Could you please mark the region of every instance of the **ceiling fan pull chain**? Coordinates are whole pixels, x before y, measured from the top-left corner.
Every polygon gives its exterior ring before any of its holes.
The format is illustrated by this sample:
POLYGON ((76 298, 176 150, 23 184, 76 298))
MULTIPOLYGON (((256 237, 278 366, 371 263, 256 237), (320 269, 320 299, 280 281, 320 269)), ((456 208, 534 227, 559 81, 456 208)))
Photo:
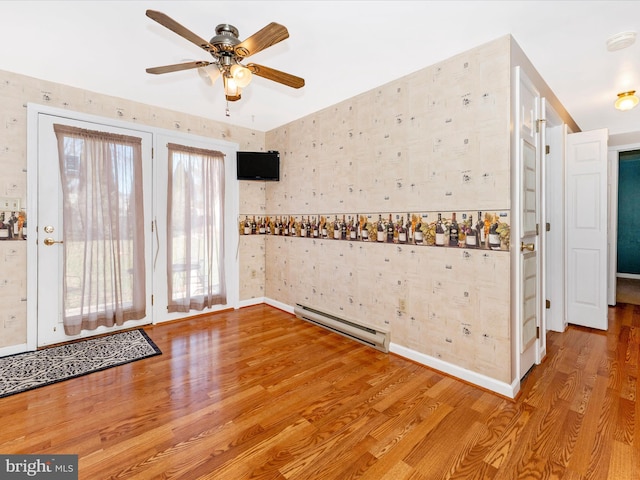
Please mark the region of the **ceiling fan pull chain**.
POLYGON ((227 117, 230 117, 229 103, 227 99, 226 103, 226 107, 225 114, 227 117))

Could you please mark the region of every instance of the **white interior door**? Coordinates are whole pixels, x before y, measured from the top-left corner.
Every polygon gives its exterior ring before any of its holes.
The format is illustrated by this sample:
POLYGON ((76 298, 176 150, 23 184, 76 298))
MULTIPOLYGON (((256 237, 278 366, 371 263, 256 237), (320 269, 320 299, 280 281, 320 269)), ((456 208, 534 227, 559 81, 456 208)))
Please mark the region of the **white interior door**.
POLYGON ((608 133, 606 129, 588 131, 567 135, 567 162, 566 166, 567 194, 566 232, 567 238, 567 319, 569 323, 605 330, 608 324, 607 311, 607 149, 608 133))
MULTIPOLYGON (((151 319, 151 269, 146 269, 147 297, 147 317, 140 320, 128 321, 122 326, 109 328, 101 327, 92 331, 84 331, 79 335, 72 337, 66 336, 62 323, 63 314, 62 293, 63 262, 62 237, 62 196, 56 137, 53 128, 54 123, 133 136, 142 137, 143 177, 151 180, 151 133, 136 131, 69 119, 40 113, 38 117, 37 204, 37 306, 37 345, 42 346, 150 323, 151 319), (56 243, 47 244, 44 242, 45 237, 56 243)), ((144 205, 145 218, 151 218, 152 184, 146 180, 143 187, 145 196, 144 205)), ((151 251, 150 237, 143 225, 135 234, 146 235, 145 246, 146 265, 150 265, 151 251)))

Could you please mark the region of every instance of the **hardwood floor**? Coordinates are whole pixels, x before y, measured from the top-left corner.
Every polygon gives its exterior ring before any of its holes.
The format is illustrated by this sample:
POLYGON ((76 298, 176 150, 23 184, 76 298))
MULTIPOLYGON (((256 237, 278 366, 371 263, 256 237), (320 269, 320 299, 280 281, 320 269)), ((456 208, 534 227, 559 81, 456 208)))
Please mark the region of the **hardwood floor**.
POLYGON ((145 328, 164 354, 0 400, 0 453, 78 453, 80 479, 229 479, 369 479, 373 480, 434 479, 639 479, 640 464, 640 405, 637 400, 640 347, 640 306, 622 305, 610 309, 608 333, 572 326, 564 334, 548 334, 548 358, 525 379, 518 401, 507 400, 396 356, 387 355, 316 327, 274 308, 262 305, 203 318, 145 328))
POLYGON ((619 303, 625 303, 637 305, 640 305, 640 279, 634 279, 622 277, 618 277, 616 280, 616 301, 619 303))

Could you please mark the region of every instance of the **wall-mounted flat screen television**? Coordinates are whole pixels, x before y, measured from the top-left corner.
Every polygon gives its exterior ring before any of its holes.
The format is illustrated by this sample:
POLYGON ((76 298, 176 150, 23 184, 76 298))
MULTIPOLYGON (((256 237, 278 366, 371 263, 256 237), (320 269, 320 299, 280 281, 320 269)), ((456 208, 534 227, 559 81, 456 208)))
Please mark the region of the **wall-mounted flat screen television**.
POLYGON ((238 151, 236 156, 237 164, 237 180, 256 180, 279 181, 279 173, 280 161, 279 152, 275 151, 261 152, 238 151))

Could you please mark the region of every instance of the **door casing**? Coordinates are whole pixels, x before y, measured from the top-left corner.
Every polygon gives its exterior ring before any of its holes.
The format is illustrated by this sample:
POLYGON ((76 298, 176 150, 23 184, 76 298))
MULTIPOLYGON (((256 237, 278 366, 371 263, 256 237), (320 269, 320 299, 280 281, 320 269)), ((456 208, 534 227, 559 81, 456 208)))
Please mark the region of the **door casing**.
POLYGON ((609 188, 608 219, 608 250, 607 299, 608 305, 612 306, 616 305, 617 260, 618 204, 618 194, 619 159, 620 153, 629 151, 640 150, 640 143, 633 144, 613 145, 608 146, 609 188))

